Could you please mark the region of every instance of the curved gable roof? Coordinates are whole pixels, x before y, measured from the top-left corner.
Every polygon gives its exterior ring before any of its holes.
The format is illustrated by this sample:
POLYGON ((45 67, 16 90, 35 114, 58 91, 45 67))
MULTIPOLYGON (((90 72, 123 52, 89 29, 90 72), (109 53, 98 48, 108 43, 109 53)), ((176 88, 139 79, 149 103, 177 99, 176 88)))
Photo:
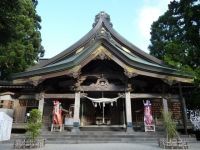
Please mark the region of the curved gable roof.
POLYGON ((69 69, 80 64, 80 63, 86 59, 101 45, 105 46, 107 50, 111 52, 115 56, 119 59, 125 64, 131 67, 136 68, 140 70, 144 70, 148 72, 152 72, 160 74, 165 74, 177 76, 181 76, 187 78, 192 78, 191 76, 182 74, 178 71, 174 69, 168 67, 160 60, 144 52, 129 42, 118 33, 112 28, 112 24, 110 21, 110 16, 104 12, 100 12, 95 18, 95 22, 93 25, 93 27, 87 34, 74 44, 59 54, 55 56, 50 59, 43 62, 24 72, 15 74, 14 73, 13 78, 20 78, 39 75, 69 69))
POLYGON ((41 67, 57 62, 61 60, 66 57, 72 53, 76 50, 80 48, 90 41, 90 40, 94 38, 97 32, 98 33, 102 28, 102 27, 106 28, 106 31, 110 33, 113 39, 114 39, 122 45, 123 45, 128 48, 134 53, 138 56, 158 64, 164 64, 162 61, 146 53, 128 41, 112 28, 112 25, 109 18, 110 18, 109 15, 104 12, 100 12, 95 18, 95 23, 93 24, 93 28, 84 36, 79 40, 68 48, 62 52, 53 57, 44 63, 38 64, 38 68, 41 67))

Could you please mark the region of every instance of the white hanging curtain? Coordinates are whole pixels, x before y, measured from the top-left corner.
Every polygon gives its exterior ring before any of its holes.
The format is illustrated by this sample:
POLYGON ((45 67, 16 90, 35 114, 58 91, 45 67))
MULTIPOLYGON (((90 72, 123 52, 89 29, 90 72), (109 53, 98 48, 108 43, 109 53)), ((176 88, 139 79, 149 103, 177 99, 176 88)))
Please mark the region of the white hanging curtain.
POLYGON ((115 98, 93 98, 86 96, 82 95, 92 101, 94 103, 111 103, 115 102, 124 95, 121 95, 115 98))

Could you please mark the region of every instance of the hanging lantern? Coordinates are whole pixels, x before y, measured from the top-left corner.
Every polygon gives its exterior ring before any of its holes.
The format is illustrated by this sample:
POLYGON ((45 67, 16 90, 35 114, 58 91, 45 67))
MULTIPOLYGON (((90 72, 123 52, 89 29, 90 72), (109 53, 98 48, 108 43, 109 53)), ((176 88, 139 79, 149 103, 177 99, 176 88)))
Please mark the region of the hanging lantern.
POLYGON ((111 106, 113 106, 113 102, 111 102, 111 106))
POLYGON ((103 103, 103 107, 105 107, 105 103, 103 103))

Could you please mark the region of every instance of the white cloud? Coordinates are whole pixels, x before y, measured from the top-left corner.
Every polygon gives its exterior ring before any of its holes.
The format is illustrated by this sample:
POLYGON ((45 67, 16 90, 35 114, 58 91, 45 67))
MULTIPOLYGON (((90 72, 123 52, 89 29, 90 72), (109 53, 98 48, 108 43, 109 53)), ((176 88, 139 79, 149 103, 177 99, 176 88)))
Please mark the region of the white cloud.
POLYGON ((137 23, 139 31, 139 37, 143 39, 141 40, 145 42, 144 43, 142 46, 144 48, 145 46, 145 49, 142 50, 148 51, 146 50, 150 43, 150 29, 153 22, 154 21, 156 21, 159 17, 160 16, 167 10, 168 6, 168 4, 173 0, 143 0, 143 1, 145 5, 139 10, 138 14, 137 23))
POLYGON ((161 13, 159 9, 160 8, 152 7, 144 7, 141 11, 139 15, 139 18, 138 23, 139 29, 141 33, 144 38, 150 37, 150 29, 152 22, 157 20, 161 13))
POLYGON ((168 5, 172 0, 144 0, 144 4, 145 4, 141 9, 138 16, 138 24, 140 31, 144 38, 145 37, 150 37, 150 32, 151 24, 159 18, 167 9, 168 5))

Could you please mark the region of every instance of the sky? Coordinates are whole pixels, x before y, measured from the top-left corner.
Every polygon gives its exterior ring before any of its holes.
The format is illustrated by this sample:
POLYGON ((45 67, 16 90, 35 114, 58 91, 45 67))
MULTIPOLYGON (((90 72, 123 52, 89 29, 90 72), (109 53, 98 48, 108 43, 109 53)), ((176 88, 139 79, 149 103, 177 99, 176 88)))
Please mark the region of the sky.
POLYGON ((41 16, 42 20, 41 25, 42 27, 41 32, 42 40, 42 44, 45 49, 45 53, 44 58, 50 58, 61 52, 66 49, 86 34, 92 29, 92 24, 94 23, 95 15, 99 13, 100 11, 104 11, 110 15, 111 21, 115 30, 134 45, 146 52, 149 53, 148 47, 150 43, 150 32, 151 24, 158 19, 158 17, 164 13, 167 9, 168 5, 171 0, 38 0, 37 13, 41 16))

